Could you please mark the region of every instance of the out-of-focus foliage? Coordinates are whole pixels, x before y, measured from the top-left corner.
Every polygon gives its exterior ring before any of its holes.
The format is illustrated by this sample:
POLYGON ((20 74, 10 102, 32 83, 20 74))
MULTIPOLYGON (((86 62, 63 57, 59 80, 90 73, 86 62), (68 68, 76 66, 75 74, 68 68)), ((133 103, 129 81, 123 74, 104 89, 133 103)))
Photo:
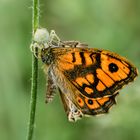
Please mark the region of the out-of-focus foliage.
MULTIPOLYGON (((62 40, 79 40, 88 44, 92 47, 107 49, 116 52, 132 61, 140 69, 140 1, 138 0, 60 0, 42 0, 40 7, 40 25, 49 29, 49 30, 54 29, 62 40)), ((25 140, 27 130, 27 126, 29 107, 31 75, 31 54, 29 48, 31 37, 31 1, 27 0, 22 1, 20 0, 1 0, 0 3, 0 77, 0 140, 25 140)), ((44 101, 45 93, 45 77, 41 69, 42 63, 40 63, 39 70, 39 75, 38 96, 36 118, 35 139, 38 140, 84 140, 113 140, 140 140, 140 80, 139 78, 132 84, 122 90, 118 99, 118 105, 112 108, 109 114, 98 117, 85 118, 75 123, 70 123, 68 122, 58 94, 51 104, 46 105, 44 101)))

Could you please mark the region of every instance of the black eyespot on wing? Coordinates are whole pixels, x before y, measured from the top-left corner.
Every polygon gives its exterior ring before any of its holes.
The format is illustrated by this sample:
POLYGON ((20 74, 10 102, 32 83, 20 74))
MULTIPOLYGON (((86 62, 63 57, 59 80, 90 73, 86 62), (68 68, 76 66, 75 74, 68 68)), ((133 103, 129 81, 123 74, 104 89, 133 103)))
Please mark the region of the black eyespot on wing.
POLYGON ((110 63, 109 66, 109 70, 111 73, 116 72, 117 72, 119 68, 118 67, 115 63, 110 63))
POLYGON ((89 98, 88 102, 91 106, 93 103, 94 102, 90 99, 89 98))

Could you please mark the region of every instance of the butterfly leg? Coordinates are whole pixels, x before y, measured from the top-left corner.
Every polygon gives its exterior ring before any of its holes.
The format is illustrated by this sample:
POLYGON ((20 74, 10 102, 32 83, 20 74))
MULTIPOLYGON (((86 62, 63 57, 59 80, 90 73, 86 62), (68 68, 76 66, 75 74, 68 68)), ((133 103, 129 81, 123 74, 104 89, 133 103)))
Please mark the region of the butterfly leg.
POLYGON ((63 92, 59 89, 60 94, 64 107, 66 113, 68 117, 68 120, 72 122, 78 121, 77 120, 82 118, 83 116, 83 114, 72 102, 64 93, 61 93, 63 92))

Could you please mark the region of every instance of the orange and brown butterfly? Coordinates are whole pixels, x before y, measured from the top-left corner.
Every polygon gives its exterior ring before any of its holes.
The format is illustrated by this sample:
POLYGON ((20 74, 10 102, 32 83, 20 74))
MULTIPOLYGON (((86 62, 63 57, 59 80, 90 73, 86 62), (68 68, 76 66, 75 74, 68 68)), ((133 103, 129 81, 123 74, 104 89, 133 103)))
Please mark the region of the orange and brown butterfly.
POLYGON ((115 99, 118 94, 120 89, 125 85, 134 80, 137 75, 137 68, 126 59, 115 53, 109 51, 91 48, 88 47, 88 46, 77 41, 60 41, 56 35, 49 40, 51 40, 46 48, 46 46, 42 47, 40 54, 42 61, 45 65, 44 70, 47 76, 47 80, 46 103, 52 100, 57 88, 58 89, 69 121, 75 121, 79 119, 84 116, 96 115, 101 114, 107 113, 111 106, 115 104, 115 99))

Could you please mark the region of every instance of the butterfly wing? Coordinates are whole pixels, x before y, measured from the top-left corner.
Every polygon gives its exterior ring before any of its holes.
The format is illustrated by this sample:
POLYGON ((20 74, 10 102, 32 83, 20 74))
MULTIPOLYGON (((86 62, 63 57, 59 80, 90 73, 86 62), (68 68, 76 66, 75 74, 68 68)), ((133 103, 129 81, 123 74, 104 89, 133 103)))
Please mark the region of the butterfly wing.
MULTIPOLYGON (((109 97, 105 97, 98 99, 96 99, 84 97, 85 105, 86 107, 83 107, 82 110, 83 113, 87 115, 97 115, 101 114, 108 113, 109 109, 115 104, 116 104, 116 99, 115 101, 116 96, 120 93, 117 93, 109 97), (85 109, 86 108, 87 106, 88 110, 85 110, 85 109)), ((81 104, 80 98, 78 101, 79 104, 79 100, 81 104)))
POLYGON ((116 94, 110 97, 102 97, 104 98, 94 100, 90 98, 91 99, 89 99, 85 97, 77 96, 77 102, 78 106, 74 104, 73 103, 68 97, 67 99, 67 94, 63 93, 61 93, 63 92, 59 89, 62 102, 64 106, 65 111, 68 117, 68 120, 74 122, 72 121, 77 121, 77 120, 82 118, 85 114, 85 116, 96 115, 108 113, 109 109, 115 104, 116 104, 115 97, 116 99, 116 97, 119 93, 116 94))
POLYGON ((137 75, 137 70, 129 61, 122 57, 116 54, 109 51, 88 48, 59 48, 59 51, 54 49, 54 54, 56 50, 55 66, 56 65, 58 65, 59 69, 70 82, 71 84, 75 86, 77 90, 78 90, 85 96, 89 98, 98 98, 111 96, 115 94, 125 85, 134 80, 137 75))
POLYGON ((115 94, 110 97, 105 97, 96 99, 92 98, 89 98, 85 96, 69 81, 62 72, 63 71, 59 71, 59 69, 56 65, 52 65, 51 72, 53 79, 54 82, 57 86, 59 90, 60 94, 64 107, 65 110, 67 114, 69 121, 75 121, 79 119, 85 115, 95 115, 107 113, 111 106, 113 106, 116 102, 115 103, 115 98, 118 93, 115 94))

